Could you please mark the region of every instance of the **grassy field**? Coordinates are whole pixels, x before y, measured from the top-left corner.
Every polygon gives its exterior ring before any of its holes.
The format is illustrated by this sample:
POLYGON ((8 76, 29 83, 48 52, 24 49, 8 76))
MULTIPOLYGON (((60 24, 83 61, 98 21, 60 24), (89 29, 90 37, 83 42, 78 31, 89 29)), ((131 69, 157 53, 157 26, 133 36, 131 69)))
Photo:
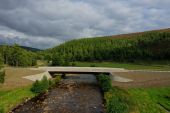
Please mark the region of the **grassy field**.
POLYGON ((139 113, 166 113, 166 111, 170 111, 170 87, 164 87, 160 88, 140 88, 132 89, 128 89, 128 91, 133 98, 136 103, 139 113))
MULTIPOLYGON (((125 89, 125 91, 124 92, 122 88, 120 91, 113 90, 112 92, 107 93, 107 96, 108 100, 112 98, 117 98, 117 100, 113 99, 113 101, 109 106, 111 105, 111 110, 113 107, 112 106, 113 102, 116 106, 114 108, 117 109, 121 109, 122 104, 129 112, 128 108, 132 108, 127 106, 132 103, 133 113, 166 113, 166 110, 170 112, 170 87, 163 87, 151 88, 147 87, 149 88, 131 88, 125 89), (117 107, 118 102, 121 105, 117 107)), ((42 71, 38 71, 21 68, 6 68, 6 75, 7 73, 5 84, 0 86, 0 113, 1 113, 1 108, 3 108, 5 112, 6 113, 20 103, 21 103, 27 98, 31 98, 35 96, 30 90, 30 86, 32 82, 22 78, 23 76, 27 76, 27 75, 40 73, 42 71)), ((138 65, 136 68, 134 64, 127 64, 109 63, 105 62, 101 63, 83 63, 77 62, 77 66, 92 66, 92 65, 104 67, 119 67, 119 66, 124 68, 126 67, 129 69, 133 67, 133 69, 140 69, 142 68, 138 65)), ((166 69, 165 69, 163 64, 161 68, 154 68, 157 66, 153 65, 148 69, 157 69, 166 70, 168 68, 168 65, 165 65, 166 69)), ((146 75, 146 73, 142 73, 141 76, 148 76, 150 75, 146 75)), ((128 76, 136 78, 137 75, 132 76, 131 74, 128 76)), ((150 79, 150 77, 148 78, 146 77, 146 80, 150 79)), ((138 81, 138 78, 134 80, 138 81)), ((119 113, 125 113, 120 111, 119 113)), ((146 68, 146 66, 143 67, 146 68)))
POLYGON ((0 83, 0 91, 5 90, 9 90, 18 88, 30 85, 32 84, 32 81, 28 80, 24 78, 22 78, 22 77, 30 75, 38 74, 43 72, 44 71, 35 70, 31 70, 27 68, 20 68, 6 67, 5 70, 6 75, 5 78, 5 82, 2 86, 0 83))
POLYGON ((5 70, 6 71, 5 82, 4 84, 0 84, 0 113, 2 112, 1 110, 5 111, 3 112, 5 113, 12 109, 14 107, 18 104, 20 103, 27 98, 31 98, 35 95, 30 91, 30 87, 33 82, 23 78, 21 78, 25 76, 37 74, 43 72, 41 71, 36 70, 32 70, 25 68, 18 68, 6 67, 5 70))
POLYGON ((107 109, 107 113, 169 113, 170 109, 170 87, 154 88, 139 88, 131 89, 133 88, 127 89, 122 89, 117 87, 113 87, 110 91, 104 93, 105 101, 106 99, 105 106, 107 109))
POLYGON ((144 69, 147 70, 170 70, 170 66, 167 62, 167 64, 157 63, 148 64, 140 63, 142 64, 138 63, 139 64, 133 63, 134 64, 130 63, 125 63, 109 62, 75 62, 76 66, 83 67, 91 67, 89 66, 94 67, 92 66, 99 67, 107 67, 118 68, 122 68, 136 70, 140 70, 144 69))
POLYGON ((3 109, 4 113, 5 113, 7 112, 13 108, 17 105, 24 101, 26 98, 31 98, 35 96, 30 90, 30 87, 26 86, 28 87, 19 88, 11 90, 5 91, 0 91, 0 109, 3 109))
POLYGON ((133 82, 124 83, 115 81, 112 81, 112 85, 115 86, 123 87, 128 88, 143 88, 150 87, 148 88, 153 87, 170 87, 170 72, 150 72, 141 71, 137 72, 121 72, 113 73, 113 75, 114 75, 126 78, 133 80, 133 82))
POLYGON ((146 88, 120 88, 116 86, 117 87, 110 87, 111 83, 110 84, 111 80, 107 75, 100 75, 97 80, 98 80, 100 88, 107 88, 107 90, 101 90, 104 92, 105 106, 107 113, 166 113, 170 111, 170 87, 164 87, 146 88))

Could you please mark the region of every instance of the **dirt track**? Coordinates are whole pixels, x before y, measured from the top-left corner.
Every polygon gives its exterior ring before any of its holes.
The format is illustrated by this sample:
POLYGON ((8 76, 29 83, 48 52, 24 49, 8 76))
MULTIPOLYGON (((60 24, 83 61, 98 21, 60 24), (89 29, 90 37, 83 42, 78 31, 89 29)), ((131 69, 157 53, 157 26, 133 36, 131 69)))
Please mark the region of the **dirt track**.
POLYGON ((170 86, 170 72, 121 72, 117 73, 113 73, 113 75, 116 75, 127 78, 131 79, 134 81, 127 83, 122 83, 114 81, 113 82, 113 86, 129 87, 155 87, 170 86))

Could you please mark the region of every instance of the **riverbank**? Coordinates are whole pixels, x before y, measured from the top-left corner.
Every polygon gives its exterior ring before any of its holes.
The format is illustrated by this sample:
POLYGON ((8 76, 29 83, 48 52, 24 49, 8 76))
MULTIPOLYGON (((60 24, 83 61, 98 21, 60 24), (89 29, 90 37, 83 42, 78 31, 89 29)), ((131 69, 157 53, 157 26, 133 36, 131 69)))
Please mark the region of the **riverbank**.
POLYGON ((16 106, 22 103, 26 100, 30 98, 32 98, 36 95, 30 91, 30 86, 25 86, 27 87, 18 88, 10 90, 4 91, 0 91, 0 108, 2 113, 6 113, 8 112, 16 106))
MULTIPOLYGON (((125 89, 127 93, 131 95, 131 99, 133 99, 136 103, 137 109, 138 113, 148 113, 147 111, 144 111, 144 109, 149 110, 149 113, 165 113, 165 109, 168 111, 170 107, 169 95, 170 93, 170 87, 164 82, 169 80, 169 73, 165 72, 166 73, 156 72, 129 72, 125 73, 115 73, 115 74, 120 76, 135 80, 133 81, 135 82, 125 83, 112 82, 112 85, 122 87, 124 91, 125 89), (156 83, 158 82, 162 84, 158 84, 158 86, 154 85, 156 87, 151 87, 150 83, 151 84, 156 83), (141 83, 144 85, 139 84, 139 85, 136 84, 141 83), (128 86, 129 87, 124 87, 124 86, 128 86), (135 87, 131 87, 131 85, 133 86, 135 87)), ((28 80, 21 78, 26 74, 24 73, 31 74, 37 73, 40 71, 35 71, 22 68, 21 69, 17 68, 16 69, 12 68, 9 72, 7 77, 11 77, 6 79, 9 81, 11 81, 10 86, 12 86, 12 84, 17 85, 6 90, 0 91, 0 109, 3 108, 5 112, 6 113, 10 110, 11 110, 19 104, 20 104, 29 98, 35 97, 34 96, 34 95, 30 90, 30 86, 27 86, 33 82, 28 80), (23 82, 25 84, 19 84, 23 82), (24 80, 27 81, 29 82, 24 82, 24 80), (27 71, 32 71, 30 72, 27 71), (19 72, 17 73, 14 72, 19 72), (17 87, 20 86, 19 88, 17 87)), ((95 86, 97 82, 95 76, 91 75, 67 75, 65 80, 69 82, 69 78, 77 82, 76 83, 80 82, 81 83, 90 85, 87 88, 95 86)), ((76 91, 78 91, 79 87, 77 87, 76 91)), ((71 107, 76 109, 76 107, 75 106, 71 107)), ((98 92, 98 94, 102 94, 101 92, 98 92)), ((73 94, 69 94, 71 95, 75 95, 72 91, 73 94)), ((80 99, 83 94, 78 98, 80 99)), ((118 98, 117 94, 115 98, 118 98)), ((102 96, 101 98, 103 98, 103 94, 102 96)), ((83 88, 82 85, 81 88, 83 88)))
POLYGON ((56 112, 61 113, 104 113, 103 97, 99 87, 97 86, 95 77, 92 75, 70 75, 65 77, 67 78, 63 80, 62 81, 57 87, 56 87, 50 90, 49 91, 49 92, 44 95, 40 95, 40 97, 45 97, 42 99, 43 98, 36 100, 38 99, 33 99, 29 101, 22 106, 18 107, 18 108, 13 110, 14 113, 33 113, 31 112, 38 113, 43 113, 45 112, 56 113, 56 112))

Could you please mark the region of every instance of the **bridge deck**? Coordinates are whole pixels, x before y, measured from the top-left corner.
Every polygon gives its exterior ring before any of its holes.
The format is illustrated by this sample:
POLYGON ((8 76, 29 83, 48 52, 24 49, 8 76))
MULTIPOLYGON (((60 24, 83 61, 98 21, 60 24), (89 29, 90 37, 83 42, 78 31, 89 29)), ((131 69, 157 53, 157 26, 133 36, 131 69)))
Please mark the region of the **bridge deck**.
POLYGON ((39 69, 50 72, 66 73, 105 73, 120 72, 125 72, 128 71, 122 68, 110 68, 96 67, 39 67, 39 69))

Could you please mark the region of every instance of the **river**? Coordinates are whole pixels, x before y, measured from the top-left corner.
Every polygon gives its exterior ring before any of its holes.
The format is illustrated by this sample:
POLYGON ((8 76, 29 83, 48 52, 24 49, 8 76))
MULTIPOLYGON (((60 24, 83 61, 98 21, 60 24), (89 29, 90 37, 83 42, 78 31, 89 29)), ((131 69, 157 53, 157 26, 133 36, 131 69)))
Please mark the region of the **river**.
POLYGON ((66 78, 63 80, 62 81, 58 87, 54 88, 47 93, 48 94, 43 95, 38 98, 32 99, 21 106, 14 110, 12 111, 15 113, 104 113, 103 97, 98 86, 97 87, 97 82, 95 77, 94 75, 86 74, 82 75, 78 74, 80 75, 66 75, 66 78))

